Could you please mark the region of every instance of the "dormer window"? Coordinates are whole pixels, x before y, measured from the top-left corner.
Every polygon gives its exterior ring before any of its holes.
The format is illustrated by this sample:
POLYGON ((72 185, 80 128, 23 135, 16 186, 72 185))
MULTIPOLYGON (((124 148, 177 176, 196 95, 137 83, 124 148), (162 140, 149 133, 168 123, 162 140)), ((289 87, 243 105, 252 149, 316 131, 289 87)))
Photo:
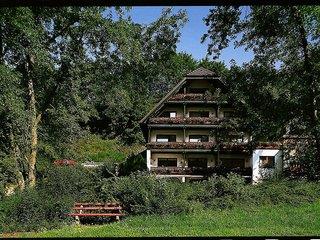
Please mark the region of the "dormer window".
POLYGON ((171 118, 175 118, 177 114, 177 112, 175 111, 165 111, 159 116, 162 117, 171 118))

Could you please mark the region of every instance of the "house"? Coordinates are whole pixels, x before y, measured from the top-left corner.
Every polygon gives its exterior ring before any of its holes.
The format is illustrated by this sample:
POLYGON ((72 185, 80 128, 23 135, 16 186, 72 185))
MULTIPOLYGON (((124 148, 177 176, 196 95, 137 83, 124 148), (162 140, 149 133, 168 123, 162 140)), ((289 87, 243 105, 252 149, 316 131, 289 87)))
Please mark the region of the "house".
POLYGON ((281 143, 253 143, 250 135, 229 127, 236 118, 231 99, 226 99, 224 94, 228 91, 228 86, 216 73, 201 67, 189 73, 139 122, 147 145, 147 155, 146 160, 149 171, 160 177, 171 177, 180 178, 183 182, 187 179, 200 179, 222 169, 237 172, 256 182, 262 179, 264 175, 269 175, 282 169, 282 156, 281 143))

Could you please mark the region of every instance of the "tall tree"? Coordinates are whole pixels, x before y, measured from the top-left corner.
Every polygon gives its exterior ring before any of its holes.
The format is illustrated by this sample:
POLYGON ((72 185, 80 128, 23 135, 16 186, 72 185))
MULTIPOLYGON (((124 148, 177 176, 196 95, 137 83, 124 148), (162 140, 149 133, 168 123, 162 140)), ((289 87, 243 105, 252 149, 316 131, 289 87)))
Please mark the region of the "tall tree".
MULTIPOLYGON (((283 126, 287 125, 295 119, 299 119, 301 125, 305 126, 303 132, 315 138, 317 152, 316 157, 320 164, 320 138, 319 105, 320 97, 319 74, 320 28, 319 7, 291 6, 260 6, 240 7, 232 6, 224 7, 214 7, 204 21, 209 28, 207 34, 204 35, 202 41, 209 40, 208 53, 216 57, 220 55, 221 50, 225 48, 234 40, 237 47, 243 46, 247 49, 252 49, 255 55, 254 60, 245 67, 252 69, 265 69, 271 74, 277 64, 280 65, 279 70, 276 75, 282 79, 282 90, 283 92, 281 101, 287 101, 292 103, 290 110, 294 109, 295 114, 288 112, 281 113, 287 116, 286 122, 283 126), (288 86, 287 90, 284 88, 288 86)), ((274 81, 275 79, 270 78, 266 80, 265 85, 276 86, 274 81)), ((256 78, 261 77, 260 72, 256 71, 257 74, 251 77, 256 78)), ((271 109, 260 107, 268 114, 271 109)), ((255 74, 252 70, 250 74, 255 74)))
POLYGON ((147 105, 148 94, 155 95, 165 85, 156 66, 165 66, 165 62, 174 54, 181 29, 186 20, 186 15, 183 11, 173 14, 171 9, 165 9, 159 19, 150 25, 144 26, 133 23, 130 19, 125 17, 124 9, 116 8, 117 17, 106 7, 81 7, 47 8, 29 7, 27 8, 2 8, 0 16, 0 70, 2 74, 0 78, 1 93, 0 100, 0 118, 3 122, 0 129, 1 153, 15 157, 20 175, 26 186, 34 187, 36 180, 36 164, 40 153, 56 155, 57 150, 62 157, 68 155, 68 145, 78 136, 86 132, 85 128, 88 121, 102 114, 110 119, 112 127, 106 130, 115 132, 114 137, 121 135, 124 128, 125 136, 132 136, 138 125, 137 121, 147 105))

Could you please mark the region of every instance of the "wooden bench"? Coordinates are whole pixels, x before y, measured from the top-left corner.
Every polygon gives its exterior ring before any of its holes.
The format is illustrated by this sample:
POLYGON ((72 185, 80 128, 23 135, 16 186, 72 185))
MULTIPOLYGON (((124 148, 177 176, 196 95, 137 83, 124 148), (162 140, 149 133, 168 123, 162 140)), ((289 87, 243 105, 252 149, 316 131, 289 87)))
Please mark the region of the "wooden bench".
POLYGON ((119 221, 120 220, 120 216, 125 216, 125 215, 122 211, 122 206, 118 203, 112 202, 109 202, 105 203, 75 203, 73 209, 72 207, 73 212, 66 215, 70 216, 75 217, 77 221, 80 221, 80 216, 81 218, 96 217, 109 217, 114 218, 119 221))

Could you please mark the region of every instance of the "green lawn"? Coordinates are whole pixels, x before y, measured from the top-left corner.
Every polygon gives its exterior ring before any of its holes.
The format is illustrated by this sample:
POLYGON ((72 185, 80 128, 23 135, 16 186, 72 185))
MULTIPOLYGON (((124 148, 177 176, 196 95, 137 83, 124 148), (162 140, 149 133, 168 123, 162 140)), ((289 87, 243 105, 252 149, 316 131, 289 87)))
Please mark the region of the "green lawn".
POLYGON ((65 227, 61 229, 48 231, 39 233, 22 233, 13 235, 16 237, 100 237, 123 236, 240 236, 258 236, 305 235, 316 235, 320 236, 320 202, 310 204, 304 204, 298 207, 294 207, 285 205, 269 206, 250 208, 239 208, 230 210, 216 211, 209 210, 191 214, 170 215, 165 217, 157 216, 131 216, 120 222, 102 225, 90 226, 75 226, 65 227))

